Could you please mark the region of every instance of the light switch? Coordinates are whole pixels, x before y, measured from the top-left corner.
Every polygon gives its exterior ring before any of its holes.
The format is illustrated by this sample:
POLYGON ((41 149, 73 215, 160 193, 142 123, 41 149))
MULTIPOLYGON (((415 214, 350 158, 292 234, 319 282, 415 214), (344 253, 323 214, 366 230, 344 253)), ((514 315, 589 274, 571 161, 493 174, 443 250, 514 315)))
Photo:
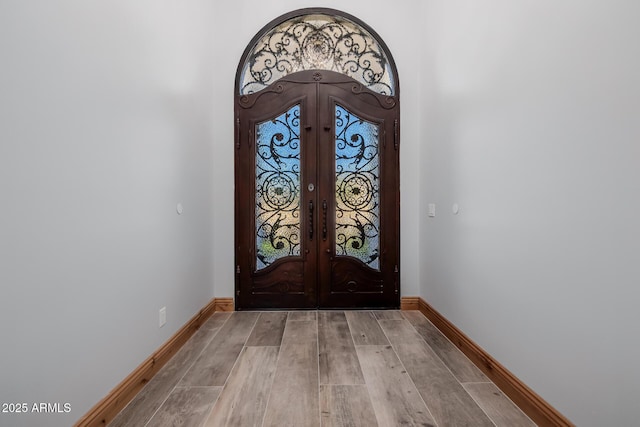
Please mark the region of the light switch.
POLYGON ((428 204, 428 216, 431 217, 435 217, 436 213, 436 205, 432 203, 428 204))

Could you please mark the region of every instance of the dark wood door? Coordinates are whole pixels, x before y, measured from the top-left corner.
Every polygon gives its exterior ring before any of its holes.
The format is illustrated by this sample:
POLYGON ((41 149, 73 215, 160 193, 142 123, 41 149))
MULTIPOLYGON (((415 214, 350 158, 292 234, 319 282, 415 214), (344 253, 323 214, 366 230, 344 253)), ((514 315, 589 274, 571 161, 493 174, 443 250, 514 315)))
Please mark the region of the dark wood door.
POLYGON ((271 308, 390 308, 399 306, 399 225, 398 108, 393 99, 370 91, 351 79, 338 73, 305 71, 288 77, 255 94, 238 97, 236 104, 235 206, 236 266, 236 309, 271 308))

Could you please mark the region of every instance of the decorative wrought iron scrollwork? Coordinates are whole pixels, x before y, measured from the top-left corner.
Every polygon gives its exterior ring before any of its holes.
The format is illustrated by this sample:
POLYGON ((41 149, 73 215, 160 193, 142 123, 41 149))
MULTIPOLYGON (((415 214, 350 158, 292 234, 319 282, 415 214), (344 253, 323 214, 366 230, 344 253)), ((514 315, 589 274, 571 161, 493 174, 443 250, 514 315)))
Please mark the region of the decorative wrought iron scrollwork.
MULTIPOLYGON (((313 14, 293 18, 271 29, 260 38, 247 57, 241 75, 239 89, 241 95, 256 93, 282 77, 295 72, 315 69, 335 71, 348 76, 360 82, 372 91, 386 95, 394 95, 394 78, 391 64, 384 49, 368 31, 358 24, 339 16, 320 14, 313 14)), ((323 77, 319 74, 313 76, 317 79, 323 77)))
POLYGON ((268 93, 275 93, 279 94, 283 92, 286 86, 282 82, 278 84, 273 86, 268 89, 263 91, 258 95, 253 97, 246 95, 239 97, 239 105, 243 108, 247 109, 252 107, 255 105, 259 98, 268 93))
POLYGON ((379 138, 379 126, 361 119, 341 106, 336 104, 336 254, 356 257, 373 269, 379 269, 379 156, 378 152, 379 138))
POLYGON ((285 113, 272 120, 258 124, 256 134, 256 245, 257 271, 284 256, 300 256, 300 106, 296 105, 285 113))
POLYGON ((396 105, 396 98, 392 96, 387 96, 381 97, 373 95, 371 92, 364 90, 364 86, 361 84, 353 84, 351 90, 354 95, 367 95, 374 98, 381 107, 385 109, 393 109, 396 105))

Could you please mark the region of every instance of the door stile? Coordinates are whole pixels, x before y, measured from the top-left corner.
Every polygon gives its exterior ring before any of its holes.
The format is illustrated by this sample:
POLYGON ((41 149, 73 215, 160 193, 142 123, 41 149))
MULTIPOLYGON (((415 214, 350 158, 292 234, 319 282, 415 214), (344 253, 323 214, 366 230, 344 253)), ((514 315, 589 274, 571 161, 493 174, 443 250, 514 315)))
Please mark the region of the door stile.
POLYGON ((305 286, 305 307, 317 307, 318 301, 317 285, 318 281, 317 273, 318 267, 318 248, 316 242, 318 238, 318 184, 317 180, 318 174, 318 167, 316 154, 318 149, 317 120, 318 113, 316 85, 311 83, 304 85, 306 111, 304 116, 303 131, 304 140, 301 140, 302 148, 301 152, 302 156, 301 163, 303 168, 301 188, 301 198, 304 208, 303 223, 305 231, 302 236, 303 248, 305 286))
POLYGON ((319 112, 318 117, 319 125, 318 138, 319 142, 318 163, 322 172, 319 178, 320 189, 319 198, 322 206, 321 215, 321 238, 319 242, 318 265, 319 307, 328 307, 328 288, 325 284, 329 283, 331 279, 331 263, 335 255, 335 221, 334 217, 335 207, 335 171, 334 150, 332 146, 334 142, 334 132, 335 126, 331 102, 324 85, 318 84, 318 98, 319 112))

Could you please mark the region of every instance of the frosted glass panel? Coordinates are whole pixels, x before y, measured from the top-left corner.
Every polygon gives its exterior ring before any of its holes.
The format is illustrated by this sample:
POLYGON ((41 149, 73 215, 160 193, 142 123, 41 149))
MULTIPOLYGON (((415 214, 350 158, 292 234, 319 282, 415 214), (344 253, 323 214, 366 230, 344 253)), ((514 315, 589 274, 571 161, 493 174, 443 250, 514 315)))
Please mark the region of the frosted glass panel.
POLYGON ((296 105, 285 113, 272 120, 260 123, 256 127, 256 260, 256 269, 259 270, 268 266, 278 259, 288 256, 300 256, 300 105, 296 105))
POLYGON ((373 269, 379 269, 379 159, 378 151, 379 141, 379 126, 363 120, 341 106, 336 105, 335 113, 336 127, 335 141, 336 145, 335 170, 336 178, 336 255, 351 256, 359 259, 373 269))

